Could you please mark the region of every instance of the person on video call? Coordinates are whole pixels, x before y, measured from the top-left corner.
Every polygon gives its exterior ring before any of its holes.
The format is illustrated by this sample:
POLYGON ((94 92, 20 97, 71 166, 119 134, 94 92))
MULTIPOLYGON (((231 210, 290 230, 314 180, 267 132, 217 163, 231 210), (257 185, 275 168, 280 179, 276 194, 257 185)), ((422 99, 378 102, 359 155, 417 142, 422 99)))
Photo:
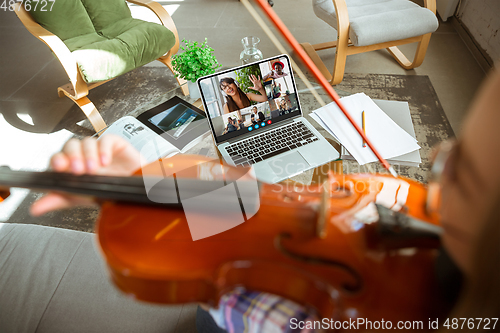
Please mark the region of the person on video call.
POLYGON ((244 129, 246 126, 245 127, 243 119, 238 119, 238 123, 239 127, 240 130, 244 129))
POLYGON ((285 99, 281 99, 279 103, 279 116, 284 115, 289 113, 289 109, 287 107, 287 103, 285 99))
POLYGON ((258 118, 254 115, 256 114, 251 114, 251 121, 252 125, 258 124, 258 120, 257 120, 258 118))
POLYGON ((265 116, 263 112, 257 110, 259 109, 255 106, 252 109, 252 114, 256 115, 255 116, 255 120, 259 121, 263 121, 265 120, 265 116))
POLYGON ((273 86, 272 84, 273 92, 273 98, 277 98, 281 96, 281 83, 277 83, 273 81, 273 86))
POLYGON ((240 127, 237 122, 236 119, 234 119, 230 117, 228 117, 228 123, 223 133, 221 134, 225 134, 228 133, 233 132, 240 129, 240 127))
POLYGON ((230 77, 222 78, 219 83, 220 85, 220 89, 225 93, 226 101, 223 107, 224 113, 229 113, 247 107, 251 105, 251 101, 260 102, 267 102, 267 96, 264 88, 261 82, 260 76, 250 75, 249 78, 253 85, 250 89, 257 91, 261 94, 260 95, 255 93, 250 92, 245 94, 238 86, 233 78, 230 77))
MULTIPOLYGON (((454 308, 447 315, 451 318, 500 318, 500 270, 498 266, 500 259, 500 153, 496 144, 500 139, 500 132, 496 129, 500 121, 500 71, 497 70, 482 87, 472 106, 459 138, 453 143, 449 142, 440 146, 438 156, 444 152, 444 167, 440 176, 441 196, 440 215, 443 228, 442 241, 442 253, 453 269, 448 268, 449 273, 440 277, 444 285, 452 285, 455 280, 462 281, 451 295, 455 297, 452 304, 454 308)), ((67 142, 61 151, 52 157, 50 164, 54 171, 78 174, 94 174, 114 176, 129 176, 141 167, 141 156, 125 139, 111 135, 105 135, 98 141, 94 138, 86 138, 82 140, 72 139, 67 142)), ((244 310, 244 304, 261 309, 259 318, 250 315, 243 317, 247 327, 262 328, 265 322, 270 321, 289 331, 288 307, 285 299, 269 307, 268 296, 257 301, 258 296, 267 294, 243 291, 245 297, 238 297, 236 300, 242 299, 240 308, 244 310), (287 311, 278 312, 279 306, 284 306, 287 311)), ((96 203, 91 198, 51 192, 35 202, 31 208, 31 213, 36 216, 58 209, 81 205, 92 205, 96 203)), ((216 321, 224 327, 237 320, 230 304, 221 301, 219 305, 220 317, 216 321)), ((207 321, 199 332, 221 332, 221 328, 209 326, 215 324, 207 312, 200 312, 205 314, 207 321)), ((235 300, 230 293, 230 301, 235 300)), ((483 331, 483 326, 476 331, 483 331)), ((199 310, 198 317, 202 317, 199 310)))
POLYGON ((288 75, 287 73, 283 72, 284 66, 284 65, 282 62, 278 61, 276 62, 274 62, 272 66, 274 68, 273 69, 270 73, 266 74, 263 78, 263 80, 266 80, 270 78, 275 79, 283 77, 288 75))

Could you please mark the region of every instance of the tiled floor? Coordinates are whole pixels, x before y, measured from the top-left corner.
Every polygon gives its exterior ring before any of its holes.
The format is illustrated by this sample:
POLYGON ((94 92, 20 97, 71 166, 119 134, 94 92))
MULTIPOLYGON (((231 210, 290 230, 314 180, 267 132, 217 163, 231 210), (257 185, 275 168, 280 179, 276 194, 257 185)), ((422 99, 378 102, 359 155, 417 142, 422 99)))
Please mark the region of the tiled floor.
MULTIPOLYGON (((55 88, 66 83, 67 78, 62 68, 46 46, 31 35, 22 25, 14 13, 0 10, 0 165, 9 165, 17 169, 22 168, 41 170, 46 166, 50 155, 57 150, 73 134, 56 126, 73 104, 67 98, 59 99, 55 88)), ((381 73, 411 75, 428 75, 455 132, 459 134, 467 108, 475 92, 485 75, 450 23, 441 22, 440 27, 432 37, 425 61, 421 67, 406 72, 383 50, 348 57, 346 73, 381 73)), ((239 55, 242 49, 240 38, 250 35, 261 37, 260 48, 266 57, 279 53, 238 0, 167 0, 160 2, 171 12, 181 38, 201 41, 207 36, 219 62, 225 66, 239 65, 239 55)), ((310 0, 275 0, 274 8, 300 42, 308 41, 313 43, 335 40, 334 30, 317 18, 313 13, 310 0)), ((5 219, 16 206, 16 202, 11 201, 0 207, 0 220, 5 219)), ((329 67, 333 66, 333 52, 322 51, 321 55, 329 67)), ((403 51, 414 51, 415 45, 404 46, 403 51)), ((159 65, 152 62, 151 66, 159 65)))

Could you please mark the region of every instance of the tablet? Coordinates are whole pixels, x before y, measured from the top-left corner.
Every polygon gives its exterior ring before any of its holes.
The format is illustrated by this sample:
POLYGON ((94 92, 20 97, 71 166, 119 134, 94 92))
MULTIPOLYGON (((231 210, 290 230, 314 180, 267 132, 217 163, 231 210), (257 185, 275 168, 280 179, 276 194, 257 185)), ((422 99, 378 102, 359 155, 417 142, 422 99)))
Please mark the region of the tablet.
POLYGON ((173 144, 176 147, 181 150, 192 141, 206 133, 209 130, 205 114, 204 112, 187 102, 176 96, 169 100, 143 113, 137 117, 139 121, 166 140, 173 144))

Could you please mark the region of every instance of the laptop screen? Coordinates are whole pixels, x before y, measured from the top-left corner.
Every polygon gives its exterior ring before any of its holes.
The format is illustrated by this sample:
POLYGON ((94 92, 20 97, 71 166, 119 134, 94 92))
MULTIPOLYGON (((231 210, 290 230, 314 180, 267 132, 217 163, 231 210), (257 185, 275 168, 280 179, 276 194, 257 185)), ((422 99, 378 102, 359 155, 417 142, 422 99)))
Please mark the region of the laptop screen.
POLYGON ((220 143, 245 134, 262 131, 267 127, 272 126, 287 119, 301 114, 293 74, 288 56, 282 55, 276 57, 263 60, 200 78, 198 84, 202 97, 203 102, 216 143, 220 143))

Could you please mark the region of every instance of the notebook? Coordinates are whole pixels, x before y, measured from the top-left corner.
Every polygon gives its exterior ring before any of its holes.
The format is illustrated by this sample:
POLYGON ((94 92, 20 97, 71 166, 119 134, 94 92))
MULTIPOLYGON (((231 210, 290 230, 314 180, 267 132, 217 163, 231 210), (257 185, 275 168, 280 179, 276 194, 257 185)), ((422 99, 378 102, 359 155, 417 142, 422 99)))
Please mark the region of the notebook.
MULTIPOLYGON (((416 137, 412 120, 409 107, 408 102, 382 100, 372 99, 391 119, 416 140, 416 137)), ((414 150, 414 151, 388 159, 387 161, 392 164, 397 164, 407 166, 419 167, 421 161, 420 150, 414 150)), ((341 155, 342 159, 354 160, 353 156, 342 146, 341 155)))

